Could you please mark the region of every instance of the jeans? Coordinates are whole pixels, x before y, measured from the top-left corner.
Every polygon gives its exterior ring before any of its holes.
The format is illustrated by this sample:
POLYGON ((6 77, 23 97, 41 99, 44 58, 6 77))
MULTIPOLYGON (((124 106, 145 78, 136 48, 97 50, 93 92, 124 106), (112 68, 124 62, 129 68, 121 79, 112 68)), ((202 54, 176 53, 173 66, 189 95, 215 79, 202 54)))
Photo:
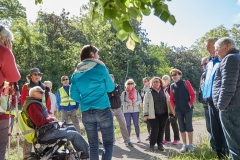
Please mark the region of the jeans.
POLYGON ((80 130, 79 120, 76 112, 78 111, 76 109, 70 110, 72 111, 67 111, 63 109, 61 111, 62 121, 63 123, 66 119, 67 124, 68 122, 68 118, 69 116, 71 120, 76 129, 79 133, 81 133, 80 130))
POLYGON ((192 108, 191 110, 185 113, 182 113, 176 112, 176 116, 178 120, 179 128, 181 133, 186 132, 193 132, 192 118, 193 110, 192 108))
POLYGON ((225 137, 223 131, 221 123, 219 116, 219 112, 214 105, 212 101, 210 101, 209 103, 208 112, 209 110, 210 122, 211 134, 215 142, 216 150, 218 157, 220 158, 226 155, 227 150, 227 146, 225 137))
POLYGON ((139 137, 140 130, 139 125, 139 112, 134 112, 132 113, 124 113, 125 118, 126 122, 129 135, 130 137, 131 133, 131 117, 132 117, 134 125, 136 136, 139 137))
POLYGON ((179 134, 179 130, 177 122, 177 118, 175 117, 171 117, 167 119, 165 129, 165 140, 170 141, 171 141, 170 136, 170 124, 171 124, 174 135, 174 140, 180 140, 179 134))
POLYGON ((236 108, 231 107, 227 108, 227 111, 220 111, 219 114, 225 137, 228 145, 229 151, 233 160, 239 160, 240 158, 240 137, 239 139, 240 133, 240 108, 236 108))
POLYGON ((69 142, 70 140, 74 148, 77 152, 82 151, 86 153, 90 152, 89 151, 89 146, 87 142, 84 139, 76 130, 74 126, 70 126, 66 128, 61 128, 57 130, 58 129, 52 129, 48 132, 44 134, 44 136, 39 140, 44 141, 46 141, 59 138, 66 138, 69 142))
POLYGON ((164 134, 164 130, 168 116, 168 113, 167 112, 159 115, 155 115, 155 119, 149 119, 149 121, 152 131, 151 129, 150 140, 150 146, 154 146, 157 142, 157 145, 162 144, 164 134))
POLYGON ((112 158, 113 148, 114 138, 113 121, 113 117, 111 112, 109 108, 101 110, 99 109, 91 109, 82 113, 82 121, 84 125, 87 135, 90 148, 90 160, 99 160, 99 146, 98 137, 97 126, 99 123, 100 129, 102 134, 103 144, 105 151, 102 156, 102 160, 111 160, 112 158))
POLYGON ((111 109, 113 116, 115 116, 119 124, 121 133, 124 140, 124 143, 128 143, 130 141, 128 131, 127 129, 125 120, 124 115, 121 108, 116 108, 118 109, 111 109))
MULTIPOLYGON (((4 160, 5 159, 5 155, 6 149, 8 142, 8 131, 9 119, 3 119, 5 120, 0 120, 0 136, 1 134, 0 143, 0 160, 4 160)), ((11 116, 11 131, 13 127, 14 120, 13 116, 11 116)))
POLYGON ((209 134, 210 144, 213 150, 216 151, 216 148, 214 139, 212 135, 211 135, 210 120, 208 108, 206 108, 204 107, 205 118, 206 124, 206 128, 209 134))

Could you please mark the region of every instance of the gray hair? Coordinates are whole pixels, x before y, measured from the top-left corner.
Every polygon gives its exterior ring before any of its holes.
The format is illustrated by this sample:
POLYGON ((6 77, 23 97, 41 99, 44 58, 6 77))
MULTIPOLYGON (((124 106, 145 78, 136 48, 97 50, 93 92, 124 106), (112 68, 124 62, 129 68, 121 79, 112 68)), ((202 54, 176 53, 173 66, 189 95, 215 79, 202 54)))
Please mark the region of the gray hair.
POLYGON ((169 75, 164 75, 163 74, 162 79, 167 78, 169 81, 170 83, 171 80, 169 75))
POLYGON ((236 48, 236 44, 232 38, 228 37, 224 37, 220 39, 214 44, 215 48, 220 48, 225 45, 226 45, 230 48, 236 48))
POLYGON ((205 43, 211 42, 214 43, 219 39, 215 37, 212 37, 208 38, 206 41, 205 39, 205 43))
MULTIPOLYGON (((13 40, 14 38, 14 37, 11 31, 7 28, 0 24, 0 36, 3 37, 4 42, 7 38, 8 39, 13 40)), ((0 41, 0 43, 4 43, 2 42, 0 41)))
POLYGON ((132 82, 134 85, 135 88, 136 84, 133 79, 129 79, 125 82, 125 86, 127 89, 127 84, 130 82, 132 82))
POLYGON ((29 96, 32 97, 34 93, 34 92, 39 91, 43 91, 44 93, 43 89, 39 86, 36 86, 32 88, 29 90, 29 96))
POLYGON ((50 81, 44 81, 44 84, 52 84, 52 82, 50 81))

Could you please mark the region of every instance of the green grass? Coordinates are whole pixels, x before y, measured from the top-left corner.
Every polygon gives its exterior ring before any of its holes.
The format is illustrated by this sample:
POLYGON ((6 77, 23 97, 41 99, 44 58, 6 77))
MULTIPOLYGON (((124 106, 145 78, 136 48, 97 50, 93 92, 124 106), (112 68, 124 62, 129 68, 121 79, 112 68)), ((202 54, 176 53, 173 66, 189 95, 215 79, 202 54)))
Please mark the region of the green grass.
MULTIPOLYGON (((201 143, 196 145, 196 152, 192 153, 189 153, 181 155, 173 155, 170 151, 169 154, 169 158, 174 159, 172 160, 183 159, 189 160, 192 159, 212 159, 216 158, 216 157, 215 153, 211 151, 209 146, 208 143, 209 142, 206 137, 203 137, 201 143)), ((11 147, 10 154, 11 160, 17 160, 17 150, 16 133, 16 129, 15 125, 13 131, 12 135, 13 135, 11 142, 11 147)), ((195 103, 194 108, 193 116, 193 120, 196 120, 204 118, 204 110, 201 104, 199 103, 195 103)), ((140 121, 140 131, 143 132, 147 132, 147 128, 145 122, 144 124, 143 117, 142 108, 139 109, 141 109, 139 123, 140 121)), ((122 137, 118 123, 114 117, 114 125, 115 137, 116 139, 122 137)), ((23 138, 21 134, 20 135, 20 159, 22 159, 22 146, 23 138)), ((81 128, 82 132, 81 133, 86 140, 86 134, 83 126, 81 122, 81 128)), ((135 134, 134 129, 133 127, 132 129, 132 135, 134 135, 135 134)), ((8 153, 6 151, 6 159, 8 153)), ((77 113, 80 115, 80 112, 77 113)))

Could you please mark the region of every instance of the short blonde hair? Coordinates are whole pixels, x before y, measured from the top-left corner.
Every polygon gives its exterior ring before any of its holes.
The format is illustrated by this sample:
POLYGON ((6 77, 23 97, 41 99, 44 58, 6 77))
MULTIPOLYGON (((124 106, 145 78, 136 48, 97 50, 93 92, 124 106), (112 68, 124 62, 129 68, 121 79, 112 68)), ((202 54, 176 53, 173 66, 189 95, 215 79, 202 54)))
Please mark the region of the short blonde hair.
POLYGON ((44 81, 45 86, 47 84, 52 84, 52 82, 50 81, 44 81))
POLYGON ((175 68, 170 71, 170 75, 172 75, 172 72, 174 72, 182 76, 182 72, 178 69, 175 68))
POLYGON ((158 79, 160 82, 162 88, 163 86, 163 82, 161 78, 159 77, 154 76, 150 81, 150 86, 154 86, 153 85, 154 80, 158 79))
POLYGON ((32 97, 34 93, 34 92, 39 91, 43 91, 44 93, 44 91, 40 86, 36 86, 32 88, 29 90, 29 96, 32 97))
POLYGON ((135 88, 136 84, 133 79, 129 79, 125 82, 125 86, 127 89, 127 84, 130 82, 132 82, 135 88))

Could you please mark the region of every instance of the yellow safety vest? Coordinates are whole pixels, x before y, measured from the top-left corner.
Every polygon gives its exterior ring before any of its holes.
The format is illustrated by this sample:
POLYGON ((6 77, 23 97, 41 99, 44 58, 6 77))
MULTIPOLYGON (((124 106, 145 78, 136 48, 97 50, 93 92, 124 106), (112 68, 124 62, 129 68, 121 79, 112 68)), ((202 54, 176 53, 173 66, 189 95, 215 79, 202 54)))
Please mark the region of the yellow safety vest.
POLYGON ((67 93, 63 87, 62 86, 59 90, 60 96, 60 100, 61 98, 60 102, 60 106, 68 106, 70 102, 71 107, 72 106, 76 105, 76 102, 69 97, 69 93, 68 95, 67 93))

